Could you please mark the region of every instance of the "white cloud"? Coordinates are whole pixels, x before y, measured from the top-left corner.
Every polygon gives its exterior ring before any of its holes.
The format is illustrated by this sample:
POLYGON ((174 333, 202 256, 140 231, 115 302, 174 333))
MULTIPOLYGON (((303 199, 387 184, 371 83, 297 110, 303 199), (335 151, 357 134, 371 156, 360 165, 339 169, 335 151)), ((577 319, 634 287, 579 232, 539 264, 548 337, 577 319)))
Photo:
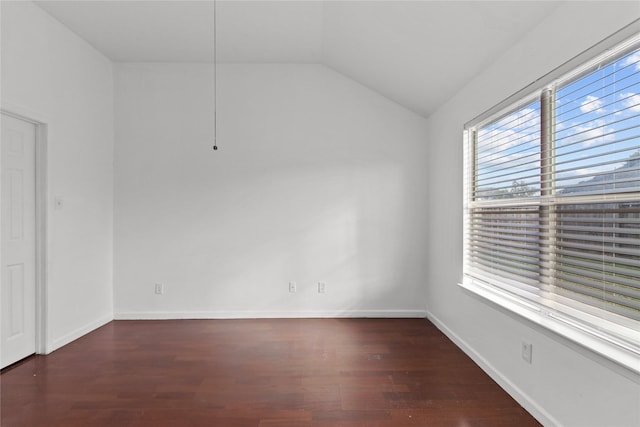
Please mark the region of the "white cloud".
POLYGON ((608 142, 614 139, 615 137, 613 128, 607 127, 604 120, 593 120, 583 125, 572 128, 572 134, 562 144, 566 145, 580 142, 582 146, 588 147, 594 144, 608 142))
POLYGON ((539 157, 536 153, 526 152, 524 153, 510 154, 492 153, 485 156, 481 160, 482 165, 489 167, 499 165, 503 168, 507 165, 510 170, 526 170, 532 168, 539 168, 540 164, 539 157), (512 166, 517 165, 519 166, 512 166))
POLYGON ((480 130, 478 137, 481 142, 481 147, 492 152, 499 152, 503 154, 505 150, 515 146, 532 143, 537 145, 539 137, 539 124, 540 120, 539 111, 527 108, 518 111, 503 118, 489 126, 480 130))
POLYGON ((508 128, 515 131, 523 130, 536 124, 539 120, 539 111, 531 108, 524 108, 513 113, 499 120, 495 125, 497 128, 508 128))
POLYGON ((588 95, 582 103, 580 109, 583 113, 587 113, 595 111, 600 112, 604 111, 602 108, 603 103, 601 99, 597 97, 592 95, 588 95))
POLYGON ((586 147, 595 143, 602 143, 610 141, 614 139, 614 135, 611 134, 612 130, 607 128, 602 124, 594 123, 594 126, 586 126, 578 128, 578 132, 585 132, 580 134, 584 140, 582 144, 586 147))
POLYGON ((582 168, 568 171, 561 171, 557 172, 556 179, 561 179, 562 182, 561 187, 567 187, 578 184, 585 181, 585 178, 589 178, 601 173, 609 172, 616 168, 611 165, 604 165, 602 166, 586 166, 582 168))
POLYGON ((628 111, 635 112, 640 112, 640 94, 630 93, 620 93, 620 97, 623 101, 623 108, 628 108, 628 111))
POLYGON ((624 66, 635 64, 635 68, 640 71, 640 51, 636 52, 625 59, 622 64, 624 66))
POLYGON ((571 175, 580 176, 578 177, 587 176, 592 176, 598 174, 598 173, 607 172, 611 170, 611 165, 603 165, 605 166, 587 168, 577 169, 579 170, 572 171, 571 175))

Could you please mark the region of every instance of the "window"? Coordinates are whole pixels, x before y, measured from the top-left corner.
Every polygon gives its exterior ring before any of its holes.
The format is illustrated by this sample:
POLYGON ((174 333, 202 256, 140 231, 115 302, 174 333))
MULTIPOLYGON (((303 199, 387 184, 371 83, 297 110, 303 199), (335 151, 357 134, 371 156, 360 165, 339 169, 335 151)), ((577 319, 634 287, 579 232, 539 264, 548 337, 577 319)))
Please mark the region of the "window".
POLYGON ((465 240, 464 286, 518 312, 579 342, 594 341, 597 351, 640 373, 640 40, 636 38, 577 68, 487 118, 465 127, 465 240))

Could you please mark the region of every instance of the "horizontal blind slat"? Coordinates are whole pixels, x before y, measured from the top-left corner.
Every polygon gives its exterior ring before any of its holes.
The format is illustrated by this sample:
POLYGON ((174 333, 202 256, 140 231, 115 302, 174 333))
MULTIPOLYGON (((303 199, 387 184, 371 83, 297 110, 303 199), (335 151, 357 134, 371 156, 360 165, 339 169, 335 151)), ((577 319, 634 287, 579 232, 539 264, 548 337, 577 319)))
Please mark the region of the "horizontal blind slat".
MULTIPOLYGON (((636 246, 640 245, 637 238, 606 237, 604 236, 592 234, 592 235, 569 233, 560 232, 557 233, 558 245, 562 246, 566 239, 571 241, 592 242, 597 243, 599 248, 607 249, 607 251, 615 251, 616 246, 603 244, 608 243, 622 245, 632 245, 636 246)), ((640 248, 636 249, 640 251, 640 248)))
MULTIPOLYGON (((585 280, 591 283, 600 283, 604 282, 626 286, 633 288, 640 289, 638 283, 638 277, 631 277, 631 278, 619 275, 615 275, 599 270, 594 270, 587 268, 578 268, 581 266, 577 263, 566 264, 566 263, 560 262, 556 264, 556 269, 560 272, 568 273, 574 275, 576 281, 581 280, 585 280)), ((628 270, 625 274, 629 274, 628 270)))
POLYGON ((628 298, 620 296, 610 292, 603 291, 599 289, 586 286, 582 286, 573 282, 560 280, 556 286, 563 289, 574 292, 578 294, 592 298, 603 303, 603 304, 612 303, 618 304, 628 309, 640 310, 640 301, 634 298, 628 298), (602 297, 606 294, 606 298, 602 297))
POLYGON ((624 258, 621 260, 619 256, 612 256, 599 253, 591 253, 584 251, 574 251, 568 250, 563 247, 561 247, 555 250, 556 255, 576 258, 589 260, 598 262, 611 263, 615 263, 617 262, 632 266, 636 268, 640 269, 640 259, 624 258))
POLYGON ((609 265, 603 270, 600 264, 592 262, 588 262, 571 259, 563 258, 556 260, 556 269, 564 271, 568 271, 573 268, 574 272, 583 271, 589 277, 606 280, 607 275, 615 275, 616 279, 608 280, 608 281, 621 284, 626 285, 640 289, 640 283, 635 277, 635 272, 632 266, 625 264, 623 260, 618 263, 613 265, 609 265), (590 271, 595 273, 587 274, 590 271), (619 283, 618 277, 622 280, 619 283))
MULTIPOLYGON (((561 247, 566 248, 570 248, 576 250, 580 250, 598 252, 600 249, 600 247, 592 245, 575 242, 563 242, 561 247)), ((616 248, 615 253, 622 255, 637 256, 638 254, 637 249, 633 248, 628 249, 626 248, 616 248)))
POLYGON ((599 226, 585 226, 587 225, 580 226, 564 225, 560 224, 562 225, 557 226, 557 230, 564 232, 566 231, 569 235, 569 232, 596 233, 615 234, 621 234, 640 235, 640 228, 609 227, 605 227, 603 224, 599 224, 599 226))

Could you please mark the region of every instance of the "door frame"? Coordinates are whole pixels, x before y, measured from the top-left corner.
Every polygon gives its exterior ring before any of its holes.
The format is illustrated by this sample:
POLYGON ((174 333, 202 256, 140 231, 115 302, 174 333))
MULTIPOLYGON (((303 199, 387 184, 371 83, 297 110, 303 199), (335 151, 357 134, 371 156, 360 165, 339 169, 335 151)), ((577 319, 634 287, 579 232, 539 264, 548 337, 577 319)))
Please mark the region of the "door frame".
POLYGON ((48 277, 47 262, 47 214, 48 210, 47 183, 47 166, 48 120, 42 115, 14 105, 4 107, 8 104, 4 101, 0 113, 32 124, 35 126, 35 203, 35 304, 35 312, 36 316, 35 323, 35 354, 45 354, 49 352, 47 341, 48 333, 48 308, 47 299, 48 295, 47 288, 48 277))

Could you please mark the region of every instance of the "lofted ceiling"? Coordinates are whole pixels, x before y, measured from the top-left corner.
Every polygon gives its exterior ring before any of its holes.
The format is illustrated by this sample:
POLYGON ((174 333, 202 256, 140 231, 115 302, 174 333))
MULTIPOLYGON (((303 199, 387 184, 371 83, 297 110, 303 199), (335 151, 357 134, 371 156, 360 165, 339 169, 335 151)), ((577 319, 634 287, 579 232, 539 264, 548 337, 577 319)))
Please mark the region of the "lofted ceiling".
MULTIPOLYGON (((347 76, 417 113, 426 117, 548 15, 559 3, 551 1, 242 1, 215 1, 217 62, 295 63, 321 63, 347 76)), ((213 62, 214 3, 210 1, 165 0, 105 1, 49 1, 35 3, 112 60, 118 62, 213 62)))

